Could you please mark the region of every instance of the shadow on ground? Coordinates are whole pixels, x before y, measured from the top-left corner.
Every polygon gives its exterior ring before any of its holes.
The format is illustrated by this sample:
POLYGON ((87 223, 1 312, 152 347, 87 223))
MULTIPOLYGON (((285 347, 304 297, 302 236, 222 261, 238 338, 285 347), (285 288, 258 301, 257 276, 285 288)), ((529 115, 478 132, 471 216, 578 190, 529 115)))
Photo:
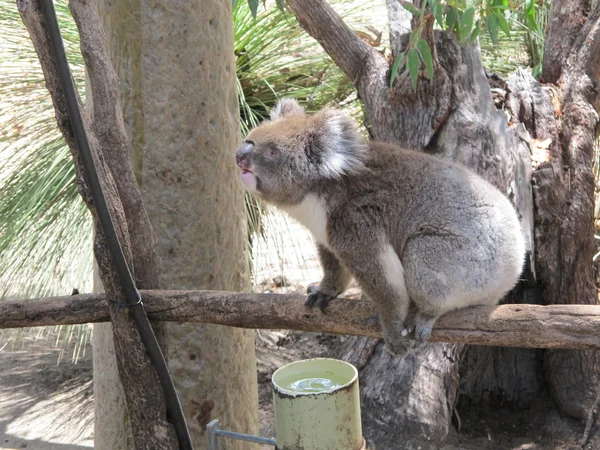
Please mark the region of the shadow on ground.
MULTIPOLYGON (((80 450, 93 447, 93 398, 91 348, 87 349, 85 356, 76 363, 65 357, 58 365, 60 348, 54 348, 53 341, 56 337, 47 333, 46 336, 24 336, 18 345, 6 345, 0 353, 0 449, 69 450, 80 450)), ((0 342, 4 343, 11 337, 12 330, 5 330, 0 333, 0 342)))

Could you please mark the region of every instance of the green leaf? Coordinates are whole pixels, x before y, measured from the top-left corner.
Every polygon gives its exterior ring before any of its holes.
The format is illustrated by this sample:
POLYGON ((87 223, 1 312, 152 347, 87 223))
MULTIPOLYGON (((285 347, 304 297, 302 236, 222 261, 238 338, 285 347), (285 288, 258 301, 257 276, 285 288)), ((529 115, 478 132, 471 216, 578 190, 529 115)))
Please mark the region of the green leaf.
POLYGON ((495 8, 500 9, 507 9, 511 6, 509 6, 509 1, 507 0, 492 0, 488 2, 488 6, 493 9, 495 8))
POLYGON ((257 16, 257 14, 259 4, 259 0, 248 0, 248 4, 252 15, 255 20, 257 16))
POLYGON ((442 29, 444 29, 443 7, 440 2, 440 0, 432 0, 431 5, 431 9, 434 16, 437 22, 442 29))
POLYGON ((407 64, 414 91, 417 87, 418 78, 419 66, 419 58, 418 54, 416 50, 411 48, 407 54, 407 64))
POLYGON ((428 77, 430 80, 433 79, 434 74, 432 54, 430 48, 429 44, 424 39, 420 39, 417 43, 417 49, 422 60, 425 66, 428 77))
POLYGON ((452 7, 450 7, 447 13, 446 18, 446 22, 447 30, 450 31, 454 31, 454 28, 458 21, 458 14, 456 8, 452 7))
POLYGON ((396 58, 393 64, 391 69, 390 80, 390 87, 392 87, 400 67, 400 64, 404 62, 405 56, 405 52, 401 52, 396 58))
POLYGON ((402 5, 404 8, 405 9, 415 16, 419 16, 421 15, 421 11, 408 1, 404 1, 403 0, 402 5))
POLYGON ((284 8, 285 6, 285 0, 276 0, 276 4, 279 9, 283 12, 285 12, 284 8))
POLYGON ((460 30, 459 37, 459 42, 463 42, 469 35, 473 26, 474 15, 475 13, 475 9, 471 7, 464 11, 460 19, 459 30, 460 30))
POLYGON ((409 41, 410 45, 408 46, 413 47, 420 38, 421 34, 421 29, 422 28, 418 27, 411 32, 409 41))
POLYGON ((497 17, 495 14, 491 13, 487 15, 486 20, 486 25, 491 39, 494 44, 498 44, 498 22, 497 17))
POLYGON ((536 20, 535 21, 536 15, 536 5, 535 0, 528 0, 525 7, 525 21, 527 26, 530 30, 537 31, 538 27, 536 20))
POLYGON ((470 44, 473 44, 476 40, 479 35, 481 27, 481 25, 480 20, 478 20, 475 25, 475 27, 470 37, 470 44))
POLYGON ((504 16, 504 14, 500 11, 499 10, 496 14, 498 22, 499 25, 501 29, 505 34, 506 35, 510 37, 510 28, 504 16))

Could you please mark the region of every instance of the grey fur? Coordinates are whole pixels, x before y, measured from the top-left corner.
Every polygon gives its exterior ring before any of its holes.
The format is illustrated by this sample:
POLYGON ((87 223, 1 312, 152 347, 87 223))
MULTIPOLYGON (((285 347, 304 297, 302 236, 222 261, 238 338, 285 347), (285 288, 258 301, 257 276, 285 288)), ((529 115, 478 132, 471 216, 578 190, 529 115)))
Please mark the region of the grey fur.
POLYGON ((524 260, 525 246, 517 214, 508 199, 492 185, 462 166, 422 153, 378 142, 363 144, 352 121, 344 112, 329 110, 310 116, 286 99, 276 110, 275 119, 252 130, 248 136, 251 152, 241 155, 238 151, 238 163, 256 182, 255 194, 288 212, 309 228, 315 236, 325 274, 319 288, 309 294, 307 305, 325 308, 333 298, 346 289, 352 273, 366 294, 377 306, 387 348, 394 354, 403 354, 412 346, 407 337, 404 324, 410 300, 418 309, 415 334, 421 342, 429 338, 435 320, 447 311, 472 305, 495 304, 517 284, 524 260))

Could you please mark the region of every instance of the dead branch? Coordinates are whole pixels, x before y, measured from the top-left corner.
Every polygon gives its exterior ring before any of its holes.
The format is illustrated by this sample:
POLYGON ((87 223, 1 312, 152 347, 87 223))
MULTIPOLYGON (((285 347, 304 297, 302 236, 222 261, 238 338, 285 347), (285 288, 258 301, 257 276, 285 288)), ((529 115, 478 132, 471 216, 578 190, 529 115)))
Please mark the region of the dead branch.
MULTIPOLYGON (((304 307, 304 295, 253 294, 218 291, 155 291, 142 291, 143 302, 152 320, 163 321, 207 323, 254 329, 286 329, 377 337, 381 337, 380 329, 373 319, 375 315, 373 305, 367 301, 340 298, 331 303, 326 314, 304 307)), ((513 347, 579 349, 600 349, 600 305, 555 305, 547 306, 520 304, 510 304, 493 307, 474 307, 449 313, 438 320, 430 341, 513 347)), ((109 307, 118 308, 116 302, 107 302, 105 294, 84 294, 80 295, 0 302, 0 328, 10 328, 109 321, 109 307)))
POLYGON ((370 46, 359 38, 345 23, 326 1, 320 0, 290 0, 288 4, 302 26, 312 37, 316 39, 337 65, 356 85, 360 85, 363 77, 372 77, 370 70, 364 70, 369 66, 378 64, 383 71, 387 71, 387 61, 370 46))

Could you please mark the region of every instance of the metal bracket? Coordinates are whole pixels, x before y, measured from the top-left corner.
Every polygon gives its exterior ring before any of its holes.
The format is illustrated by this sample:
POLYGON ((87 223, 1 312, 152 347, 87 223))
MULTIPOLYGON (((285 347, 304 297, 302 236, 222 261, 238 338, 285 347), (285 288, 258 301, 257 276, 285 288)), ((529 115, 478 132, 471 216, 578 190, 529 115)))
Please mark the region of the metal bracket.
POLYGON ((228 438, 246 441, 276 447, 276 440, 257 436, 234 432, 221 429, 219 420, 215 419, 208 424, 206 430, 207 430, 208 450, 221 450, 221 446, 218 437, 220 436, 228 438))

